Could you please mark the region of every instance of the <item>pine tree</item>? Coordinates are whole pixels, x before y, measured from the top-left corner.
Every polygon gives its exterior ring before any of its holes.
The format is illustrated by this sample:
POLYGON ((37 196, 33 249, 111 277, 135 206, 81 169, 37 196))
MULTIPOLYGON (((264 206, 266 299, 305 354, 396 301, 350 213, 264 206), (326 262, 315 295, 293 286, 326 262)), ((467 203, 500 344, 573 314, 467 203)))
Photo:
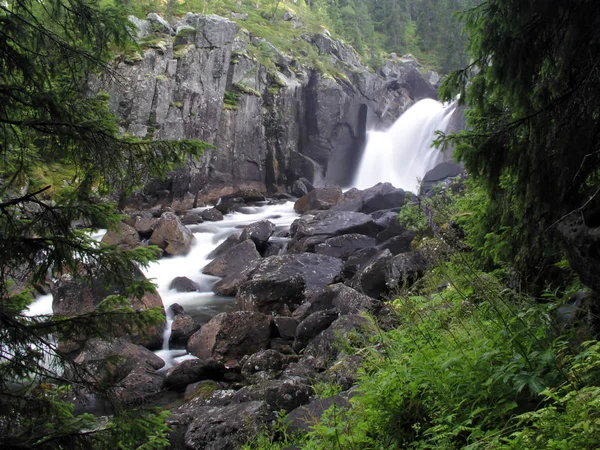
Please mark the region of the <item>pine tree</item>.
POLYGON ((62 400, 67 389, 84 386, 89 390, 100 389, 59 351, 53 338, 58 333, 65 338, 85 329, 87 336, 105 336, 116 325, 124 329, 155 321, 158 312, 136 313, 122 297, 107 298, 92 314, 68 319, 57 317, 28 317, 23 312, 35 287, 45 283, 48 278, 68 273, 75 277, 94 276, 126 287, 126 293, 139 297, 152 287, 148 282, 129 275, 157 256, 153 249, 120 250, 97 244, 85 233, 70 226, 76 220, 92 228, 108 228, 120 221, 112 205, 99 200, 118 188, 127 193, 141 182, 141 174, 160 175, 185 160, 188 155, 197 155, 206 145, 198 142, 150 142, 119 135, 116 119, 109 111, 106 94, 92 95, 87 88, 90 74, 103 72, 106 76, 114 76, 107 63, 117 49, 133 45, 130 26, 120 9, 96 0, 7 0, 0 3, 0 186, 0 404, 0 444, 4 448, 113 448, 119 441, 132 448, 150 438, 157 442, 164 442, 164 430, 155 419, 133 419, 127 422, 117 411, 113 420, 100 426, 90 415, 74 416, 72 406, 62 400), (39 175, 42 167, 68 168, 69 179, 52 184, 39 175))
POLYGON ((482 182, 492 196, 491 208, 497 220, 496 232, 509 227, 514 256, 522 269, 536 270, 556 255, 559 238, 555 232, 557 223, 566 216, 585 213, 584 209, 596 201, 599 190, 600 144, 600 99, 598 62, 600 55, 600 3, 594 0, 487 0, 463 16, 470 35, 469 46, 473 61, 468 67, 451 75, 444 84, 443 94, 447 100, 460 93, 462 102, 469 104, 468 119, 469 129, 443 139, 456 145, 455 155, 464 162, 471 176, 482 182))

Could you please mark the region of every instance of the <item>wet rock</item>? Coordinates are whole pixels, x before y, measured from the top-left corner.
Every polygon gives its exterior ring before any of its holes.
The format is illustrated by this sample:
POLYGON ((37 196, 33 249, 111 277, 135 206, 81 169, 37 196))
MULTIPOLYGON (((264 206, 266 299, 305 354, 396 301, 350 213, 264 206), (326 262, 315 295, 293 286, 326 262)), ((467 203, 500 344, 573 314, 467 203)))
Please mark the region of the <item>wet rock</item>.
POLYGON ((331 209, 339 211, 349 211, 362 212, 368 214, 376 211, 399 207, 403 206, 405 199, 405 193, 403 189, 396 188, 388 182, 380 183, 370 188, 361 191, 355 188, 351 189, 344 194, 337 205, 331 209))
POLYGON ((147 239, 151 236, 154 230, 158 224, 159 220, 158 218, 145 216, 137 216, 133 225, 136 230, 139 234, 140 237, 147 239))
POLYGON ((322 243, 315 246, 315 253, 328 255, 342 259, 346 259, 358 250, 365 248, 374 247, 376 244, 376 240, 371 237, 359 234, 345 234, 347 235, 337 236, 326 240, 322 243))
POLYGON ((201 270, 205 274, 223 277, 226 277, 227 275, 239 273, 243 268, 247 267, 249 263, 261 257, 253 241, 249 239, 238 244, 226 251, 221 255, 216 258, 201 270))
POLYGON ((234 233, 226 238, 223 242, 208 254, 207 259, 213 259, 221 255, 231 248, 240 243, 239 236, 241 235, 234 233))
POLYGON ((294 208, 295 211, 301 214, 314 210, 327 210, 337 204, 342 195, 341 188, 335 187, 317 188, 302 197, 295 203, 294 208))
POLYGON ((381 302, 358 292, 350 287, 344 285, 344 284, 339 283, 325 288, 331 291, 334 296, 332 303, 339 315, 358 314, 362 312, 366 312, 375 315, 380 311, 383 305, 381 302))
POLYGON ((116 229, 108 231, 102 238, 101 242, 107 245, 116 246, 123 248, 132 248, 141 245, 141 240, 135 228, 120 221, 117 225, 116 229))
POLYGON ((296 332, 297 324, 298 324, 296 320, 290 317, 276 316, 273 320, 277 334, 279 337, 286 339, 294 339, 296 332))
POLYGON ((288 364, 288 359, 284 354, 272 349, 267 349, 254 354, 247 358, 242 367, 242 376, 246 379, 252 381, 253 380, 252 375, 258 372, 264 372, 271 378, 275 378, 284 368, 288 364))
POLYGON ((171 334, 169 340, 170 347, 185 347, 188 340, 194 333, 200 329, 201 325, 191 316, 187 314, 181 314, 174 316, 171 326, 171 334))
POLYGON ((270 274, 265 277, 251 279, 240 286, 236 295, 236 307, 241 310, 261 312, 265 314, 275 314, 288 315, 300 304, 303 299, 303 293, 306 287, 305 280, 299 275, 280 277, 275 274, 270 274))
POLYGON ((198 284, 186 277, 175 277, 169 285, 169 290, 174 290, 177 292, 192 292, 199 291, 199 287, 198 284))
POLYGON ((183 307, 177 303, 174 303, 170 305, 168 309, 172 316, 175 316, 186 313, 183 307))
POLYGON ((426 260, 420 253, 414 252, 410 252, 397 255, 392 258, 387 266, 384 274, 385 278, 385 285, 388 290, 393 290, 406 285, 410 286, 419 278, 423 276, 424 272, 429 266, 426 260))
POLYGON ((166 377, 164 382, 166 387, 177 390, 184 390, 186 386, 192 383, 207 379, 214 380, 223 379, 225 370, 223 363, 212 360, 194 359, 187 359, 179 364, 168 369, 166 373, 166 377))
POLYGON ((221 407, 201 407, 196 410, 196 418, 190 425, 185 434, 185 444, 187 449, 195 450, 226 449, 236 449, 241 447, 244 443, 252 440, 275 417, 269 411, 265 402, 255 401, 221 407))
POLYGON ((228 214, 232 212, 237 208, 246 204, 245 200, 241 197, 236 194, 231 194, 233 195, 229 195, 221 197, 215 208, 217 210, 223 214, 228 214))
POLYGON ((201 214, 193 212, 188 212, 183 216, 181 220, 184 225, 193 225, 198 224, 203 222, 203 220, 201 216, 201 214))
POLYGON ((262 253, 265 249, 269 239, 275 230, 275 224, 267 220, 263 220, 249 224, 244 230, 239 237, 240 243, 248 239, 253 241, 258 251, 262 253))
POLYGON ((215 284, 213 291, 220 296, 235 296, 240 286, 247 281, 252 275, 260 264, 262 260, 257 259, 252 261, 243 269, 241 271, 232 273, 215 284))
POLYGON ((387 293, 388 289, 386 285, 386 275, 387 265, 393 256, 389 250, 385 250, 380 252, 375 256, 358 271, 350 283, 351 287, 375 299, 381 299, 383 294, 387 293))
POLYGON ((293 346, 293 350, 298 353, 305 348, 309 341, 318 335, 322 331, 326 329, 338 318, 338 312, 334 309, 329 309, 331 310, 319 311, 313 313, 305 319, 298 325, 293 346))
POLYGON ((201 216, 204 221, 219 221, 223 220, 223 214, 218 209, 214 208, 210 208, 203 211, 201 216))
POLYGON ((147 402, 161 392, 163 387, 163 380, 161 376, 143 367, 136 367, 122 380, 118 383, 117 387, 111 390, 116 400, 124 405, 139 405, 147 402))
POLYGON ((272 317, 255 312, 239 311, 238 312, 220 313, 203 326, 188 340, 187 348, 190 353, 200 358, 207 359, 216 359, 222 361, 230 359, 238 359, 245 355, 249 355, 268 348, 271 334, 272 317))
POLYGON ((193 238, 192 232, 182 224, 178 217, 174 213, 166 212, 161 217, 149 240, 149 245, 156 245, 162 249, 167 254, 171 256, 185 254, 190 250, 193 238))

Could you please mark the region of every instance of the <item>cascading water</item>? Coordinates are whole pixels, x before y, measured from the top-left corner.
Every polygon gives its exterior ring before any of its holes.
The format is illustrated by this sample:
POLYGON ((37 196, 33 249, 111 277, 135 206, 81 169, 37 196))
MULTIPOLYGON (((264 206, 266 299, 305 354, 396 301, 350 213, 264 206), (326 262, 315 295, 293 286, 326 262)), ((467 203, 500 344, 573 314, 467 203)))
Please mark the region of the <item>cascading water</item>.
POLYGON ((416 193, 419 187, 419 182, 429 170, 444 160, 444 154, 432 146, 436 130, 446 131, 453 113, 456 109, 457 101, 446 105, 431 99, 424 99, 415 104, 408 110, 386 131, 368 131, 368 139, 359 168, 354 180, 353 186, 359 189, 366 189, 380 182, 389 182, 396 187, 416 193))

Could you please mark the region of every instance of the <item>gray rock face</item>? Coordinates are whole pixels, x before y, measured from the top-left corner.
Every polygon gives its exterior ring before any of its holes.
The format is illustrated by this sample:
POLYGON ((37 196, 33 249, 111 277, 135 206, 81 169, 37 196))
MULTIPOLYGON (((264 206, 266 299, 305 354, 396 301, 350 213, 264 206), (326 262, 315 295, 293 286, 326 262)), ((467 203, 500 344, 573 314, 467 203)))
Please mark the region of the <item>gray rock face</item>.
MULTIPOLYGON (((106 77, 92 84, 94 89, 103 89, 111 95, 110 105, 121 121, 123 130, 136 136, 166 139, 198 139, 216 145, 182 173, 169 175, 159 190, 147 191, 142 197, 143 202, 174 206, 190 192, 191 198, 206 202, 241 188, 254 188, 263 192, 268 188, 289 188, 303 176, 311 183, 349 184, 365 141, 366 123, 381 127, 389 125, 418 98, 435 95, 435 90, 420 73, 415 60, 408 58, 391 61, 377 75, 362 65, 352 48, 321 33, 304 36, 321 57, 346 76, 333 79, 301 64, 289 69, 292 57, 281 52, 265 40, 263 44, 278 65, 278 72, 270 71, 248 55, 249 35, 245 30, 239 30, 234 22, 222 17, 189 13, 172 26, 154 13, 145 20, 131 18, 133 31, 140 39, 153 33, 163 40, 161 44, 148 48, 141 58, 122 58, 114 64, 119 77, 106 77), (240 93, 236 106, 224 108, 225 92, 240 93), (214 196, 214 192, 226 187, 233 190, 214 196), (268 91, 275 81, 279 87, 278 92, 268 91)), ((293 17, 294 26, 302 24, 293 17)))

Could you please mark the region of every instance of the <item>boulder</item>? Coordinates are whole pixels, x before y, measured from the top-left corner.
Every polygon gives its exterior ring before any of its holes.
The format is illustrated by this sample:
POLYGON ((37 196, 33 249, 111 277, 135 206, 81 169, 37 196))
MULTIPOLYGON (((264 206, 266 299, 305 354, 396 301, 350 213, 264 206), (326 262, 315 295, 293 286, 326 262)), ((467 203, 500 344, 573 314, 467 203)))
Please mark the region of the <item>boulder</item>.
POLYGON ((177 292, 192 292, 199 291, 199 287, 197 283, 193 281, 186 277, 175 277, 169 285, 169 290, 174 290, 177 292))
POLYGON ((122 404, 127 406, 134 405, 139 405, 147 403, 150 399, 158 395, 163 389, 163 378, 154 372, 142 367, 136 367, 122 380, 118 383, 116 387, 112 389, 112 393, 115 399, 122 404))
POLYGON ((300 433, 307 433, 311 431, 313 427, 317 425, 324 413, 334 407, 338 410, 348 410, 352 407, 349 401, 348 393, 342 393, 335 396, 324 399, 316 398, 311 401, 306 405, 298 407, 287 414, 286 427, 286 432, 291 434, 300 433))
POLYGON ((391 259, 385 269, 384 275, 386 288, 389 290, 400 288, 405 285, 411 286, 418 278, 423 277, 424 271, 430 266, 420 253, 414 252, 410 252, 397 255, 391 259))
MULTIPOLYGON (((108 275, 97 273, 91 280, 64 275, 52 285, 53 304, 52 302, 53 313, 58 316, 71 317, 92 312, 107 297, 111 295, 127 295, 126 288, 110 283, 108 275)), ((162 348, 162 331, 165 321, 154 325, 139 326, 126 329, 116 324, 112 330, 112 335, 116 337, 121 336, 128 336, 132 342, 153 349, 162 348)), ((129 297, 129 302, 132 308, 137 311, 141 311, 153 308, 158 308, 164 312, 163 300, 157 292, 146 292, 141 299, 129 297)), ((70 352, 79 350, 88 337, 82 330, 82 334, 59 337, 59 345, 62 351, 70 352)), ((130 276, 140 281, 146 278, 138 268, 130 276)))
POLYGON ((302 217, 296 220, 292 225, 290 229, 292 238, 297 241, 302 238, 320 236, 332 237, 340 235, 351 234, 361 234, 369 236, 374 236, 378 233, 378 229, 373 219, 369 215, 357 212, 342 212, 327 211, 313 216, 302 217))
POLYGON ((179 314, 174 316, 171 326, 171 334, 169 340, 170 347, 185 347, 188 340, 194 333, 200 329, 201 325, 191 316, 187 314, 179 314))
POLYGON ((393 237, 387 240, 376 247, 380 250, 389 250, 393 255, 397 255, 401 253, 409 252, 411 248, 412 241, 414 240, 415 234, 412 230, 405 230, 399 235, 393 237))
POLYGON ((341 188, 334 186, 336 187, 317 188, 311 191, 302 197, 295 203, 294 208, 295 211, 301 214, 314 210, 327 210, 337 204, 342 195, 341 188))
POLYGON ((365 248, 373 247, 376 245, 376 241, 373 237, 352 233, 333 237, 326 240, 322 243, 315 246, 315 253, 327 255, 342 259, 346 259, 358 250, 365 248))
POLYGON ((253 354, 260 350, 267 349, 271 335, 272 318, 261 313, 242 311, 221 313, 215 316, 189 339, 187 345, 188 352, 202 359, 212 359, 221 360, 238 359, 245 355, 253 354))
POLYGON ((236 194, 232 194, 230 195, 224 196, 220 198, 215 208, 217 210, 223 214, 228 214, 232 212, 237 208, 246 204, 245 200, 241 197, 236 194))
POLYGON ((426 195, 437 185, 444 182, 444 181, 458 177, 464 174, 465 172, 463 165, 451 162, 450 160, 439 164, 435 167, 427 172, 423 178, 420 189, 420 195, 426 195))
POLYGON ((369 297, 343 284, 339 283, 328 287, 325 289, 331 291, 334 296, 332 303, 339 315, 358 314, 362 312, 366 312, 375 315, 380 311, 383 305, 381 301, 369 297))
POLYGON ((242 376, 247 380, 251 380, 253 379, 252 375, 258 372, 266 373, 270 378, 274 378, 284 369, 288 362, 288 358, 283 354, 272 349, 268 349, 254 354, 247 358, 242 367, 242 376))
POLYGON ((358 271, 381 251, 378 247, 373 247, 369 248, 358 250, 349 257, 345 263, 343 273, 345 278, 349 279, 355 276, 358 271))
POLYGON ((207 259, 213 259, 221 255, 231 248, 240 243, 239 238, 240 234, 235 233, 230 235, 220 244, 213 250, 208 254, 207 259))
POLYGON ((158 246, 167 254, 171 256, 185 254, 190 250, 193 238, 192 232, 182 224, 178 217, 174 213, 166 212, 161 217, 149 240, 149 244, 158 246))
POLYGON ((309 402, 312 390, 305 379, 298 377, 284 378, 286 379, 264 381, 258 385, 247 386, 237 391, 232 400, 233 403, 243 403, 251 401, 264 401, 270 410, 275 411, 290 411, 309 402))
POLYGON ((305 348, 308 343, 322 331, 328 328, 338 317, 338 312, 334 309, 329 309, 331 310, 319 311, 313 313, 305 319, 298 325, 293 346, 293 350, 298 353, 305 348))
POLYGON ((277 334, 280 337, 286 339, 294 339, 296 333, 296 329, 298 324, 296 320, 290 317, 276 316, 273 320, 277 334))
POLYGON ((232 273, 216 283, 213 287, 213 291, 220 296, 235 296, 240 286, 249 279, 261 262, 261 259, 252 260, 242 271, 232 273))
POLYGON ((263 220, 249 224, 244 230, 239 237, 239 241, 242 242, 248 239, 253 241, 258 251, 262 253, 266 249, 267 242, 275 230, 275 224, 267 220, 263 220))
POLYGON ((292 318, 299 323, 301 322, 314 312, 321 311, 334 308, 333 301, 335 294, 332 290, 325 288, 313 291, 306 296, 306 301, 301 304, 292 314, 292 318))
POLYGON ((203 220, 201 216, 201 214, 194 212, 190 212, 188 211, 181 219, 182 223, 185 225, 193 225, 198 224, 203 222, 203 220))
POLYGON ((387 265, 394 255, 388 250, 383 250, 376 255, 357 272, 350 283, 351 287, 375 299, 381 299, 383 295, 389 291, 386 285, 386 275, 387 265))
POLYGON ((205 274, 223 277, 226 277, 227 275, 239 273, 242 269, 248 266, 253 260, 260 259, 261 257, 253 241, 249 239, 243 241, 226 251, 221 255, 217 257, 201 270, 205 274))
POLYGON ((331 209, 337 211, 347 211, 362 212, 368 214, 380 210, 400 207, 404 204, 405 198, 405 191, 395 187, 386 181, 385 183, 380 183, 370 188, 361 191, 355 188, 348 190, 342 197, 338 203, 331 209))
POLYGON ((255 437, 274 419, 274 414, 269 412, 266 402, 253 401, 244 403, 218 407, 208 406, 197 408, 195 412, 195 418, 188 428, 185 434, 185 448, 192 450, 229 449, 233 450, 238 448, 255 437))
POLYGON ((223 214, 218 209, 214 208, 210 208, 203 211, 201 216, 204 221, 219 221, 223 220, 223 214))
POLYGON ((114 230, 109 230, 103 237, 101 241, 103 243, 112 246, 118 246, 122 248, 133 248, 142 244, 138 233, 135 228, 122 222, 119 222, 114 230))
MULTIPOLYGON (((197 382, 192 383, 186 386, 184 397, 185 401, 188 402, 193 399, 200 398, 207 401, 207 404, 210 404, 209 400, 215 392, 220 391, 222 387, 220 383, 213 380, 202 380, 197 382)), ((227 402, 217 406, 223 406, 229 402, 227 402)))
POLYGON ((275 314, 288 315, 303 301, 303 293, 306 287, 306 280, 299 274, 291 275, 286 272, 275 271, 258 277, 254 277, 242 284, 239 288, 236 295, 236 307, 241 310, 260 312, 266 314, 275 314))
POLYGON ((222 363, 214 360, 192 359, 187 359, 179 364, 168 369, 166 373, 166 377, 164 381, 166 387, 176 390, 184 390, 190 384, 203 380, 216 380, 223 379, 225 369, 222 363))
POLYGON ((147 239, 151 236, 154 230, 158 224, 159 220, 158 218, 145 216, 137 216, 133 226, 142 238, 147 239))

